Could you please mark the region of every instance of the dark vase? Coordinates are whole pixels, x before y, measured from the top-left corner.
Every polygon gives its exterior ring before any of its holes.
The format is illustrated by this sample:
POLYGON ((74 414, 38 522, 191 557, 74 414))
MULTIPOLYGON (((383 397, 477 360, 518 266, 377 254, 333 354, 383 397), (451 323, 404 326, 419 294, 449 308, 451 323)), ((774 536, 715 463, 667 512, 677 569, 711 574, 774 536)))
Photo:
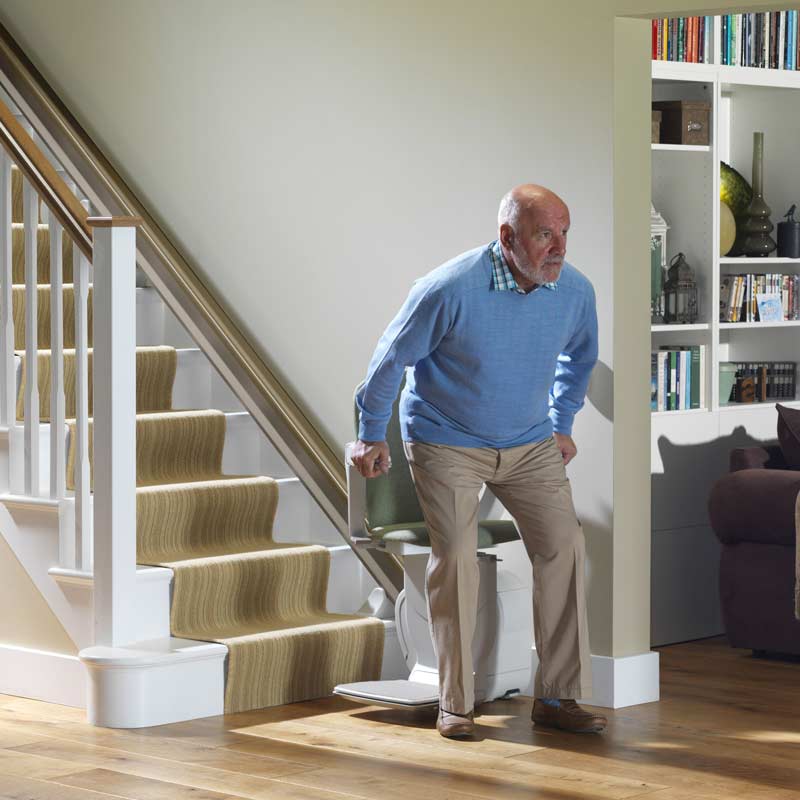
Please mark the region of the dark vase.
POLYGON ((764 200, 763 193, 763 158, 764 136, 763 132, 754 132, 752 177, 753 197, 751 202, 745 212, 741 228, 742 236, 741 254, 750 257, 765 257, 778 247, 770 235, 774 227, 770 220, 771 209, 764 200))

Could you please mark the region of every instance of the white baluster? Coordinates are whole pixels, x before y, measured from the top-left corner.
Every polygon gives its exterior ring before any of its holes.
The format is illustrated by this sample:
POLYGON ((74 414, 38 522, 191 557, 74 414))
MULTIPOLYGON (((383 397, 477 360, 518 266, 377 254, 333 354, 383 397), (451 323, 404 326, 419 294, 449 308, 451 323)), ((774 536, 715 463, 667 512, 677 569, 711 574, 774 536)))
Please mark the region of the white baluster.
POLYGON ((12 263, 12 165, 10 159, 3 149, 0 153, 0 424, 13 427, 16 421, 16 374, 14 356, 14 333, 12 287, 13 282, 12 263))
POLYGON ((92 554, 92 520, 90 498, 89 428, 88 395, 89 380, 88 373, 88 298, 89 266, 87 260, 75 244, 73 250, 73 272, 75 315, 76 423, 76 453, 74 471, 75 493, 75 567, 80 570, 90 570, 92 554))
POLYGON ((136 220, 129 218, 89 218, 89 224, 93 226, 93 302, 94 324, 93 349, 94 523, 94 574, 95 644, 117 646, 134 641, 136 628, 135 590, 136 572, 136 445, 135 310, 136 220))
POLYGON ((65 443, 64 432, 65 408, 64 383, 63 332, 62 228, 54 216, 50 214, 49 227, 50 245, 49 249, 50 265, 50 303, 51 325, 50 346, 51 356, 50 429, 50 498, 55 499, 63 498, 65 491, 65 443))
POLYGON ((27 179, 23 181, 23 209, 25 252, 25 285, 26 347, 25 351, 26 371, 24 410, 24 481, 25 493, 29 496, 38 497, 40 493, 39 454, 39 432, 38 351, 38 260, 37 252, 38 237, 38 195, 27 179))

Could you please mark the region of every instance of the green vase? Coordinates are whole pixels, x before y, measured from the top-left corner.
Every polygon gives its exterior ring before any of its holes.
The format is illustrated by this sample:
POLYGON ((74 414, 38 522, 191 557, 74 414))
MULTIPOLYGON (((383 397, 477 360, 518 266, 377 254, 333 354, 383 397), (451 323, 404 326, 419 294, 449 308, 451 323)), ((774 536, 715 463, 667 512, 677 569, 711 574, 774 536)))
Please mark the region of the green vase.
POLYGON ((750 257, 765 257, 778 247, 770 235, 774 227, 770 220, 771 209, 764 200, 763 193, 763 159, 764 137, 763 132, 754 132, 752 185, 753 189, 753 198, 745 212, 741 227, 742 240, 741 249, 743 255, 750 257))

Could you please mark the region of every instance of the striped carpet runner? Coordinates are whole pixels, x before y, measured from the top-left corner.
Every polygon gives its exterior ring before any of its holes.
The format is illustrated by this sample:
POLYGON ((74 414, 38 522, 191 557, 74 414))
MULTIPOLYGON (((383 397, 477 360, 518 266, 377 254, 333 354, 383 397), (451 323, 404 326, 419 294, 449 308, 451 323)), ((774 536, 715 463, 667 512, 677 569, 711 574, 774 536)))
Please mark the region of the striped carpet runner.
MULTIPOLYGON (((267 476, 223 475, 222 464, 226 415, 214 409, 172 410, 172 391, 178 357, 174 347, 137 347, 136 359, 137 381, 137 562, 168 567, 174 571, 170 626, 174 636, 222 643, 228 647, 225 706, 228 713, 328 696, 336 683, 376 679, 380 676, 384 633, 383 623, 373 618, 328 613, 325 606, 331 556, 324 546, 275 543, 271 534, 278 501, 278 482, 267 476)), ((38 378, 41 420, 49 420, 50 375, 49 232, 46 225, 38 226, 38 333, 39 339, 38 378)), ((13 299, 15 346, 22 361, 17 414, 21 420, 25 381, 29 379, 24 356, 25 328, 24 285, 24 259, 22 227, 22 182, 15 168, 13 179, 13 299)), ((74 306, 71 279, 72 247, 64 238, 64 360, 66 417, 75 414, 74 306)), ((74 489, 75 440, 73 420, 68 419, 67 486, 74 489)))

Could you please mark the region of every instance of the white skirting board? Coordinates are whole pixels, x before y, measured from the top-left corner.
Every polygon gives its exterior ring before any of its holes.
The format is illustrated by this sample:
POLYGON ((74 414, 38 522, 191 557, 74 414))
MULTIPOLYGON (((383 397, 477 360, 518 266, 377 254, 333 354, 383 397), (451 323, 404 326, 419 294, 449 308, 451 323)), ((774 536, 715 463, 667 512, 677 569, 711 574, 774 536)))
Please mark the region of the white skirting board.
POLYGON ((74 707, 85 708, 87 701, 87 686, 86 671, 76 655, 69 655, 43 651, 17 646, 0 644, 0 694, 15 695, 74 707))
MULTIPOLYGON (((658 701, 660 697, 659 666, 659 653, 650 651, 646 653, 617 658, 591 655, 593 693, 591 697, 578 698, 579 701, 588 705, 615 709, 658 701)), ((538 664, 538 657, 534 648, 532 654, 534 675, 538 664)))

